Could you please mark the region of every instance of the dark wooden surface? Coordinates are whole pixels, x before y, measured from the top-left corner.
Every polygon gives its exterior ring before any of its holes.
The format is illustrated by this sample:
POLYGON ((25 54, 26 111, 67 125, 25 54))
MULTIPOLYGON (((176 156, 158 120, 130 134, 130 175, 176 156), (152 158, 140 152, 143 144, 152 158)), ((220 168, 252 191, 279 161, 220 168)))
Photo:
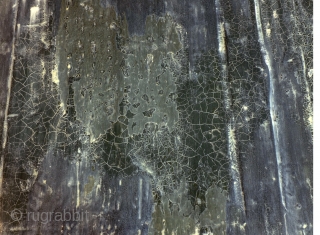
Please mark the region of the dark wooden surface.
POLYGON ((1 151, 1 230, 3 234, 234 234, 283 234, 287 235, 312 234, 313 213, 312 190, 313 185, 312 120, 313 66, 312 1, 267 0, 165 1, 68 0, 44 1, 10 1, 0 0, 0 121, 2 146, 1 151), (28 217, 28 213, 62 211, 88 211, 88 220, 74 221, 34 221, 28 217), (160 89, 167 98, 153 97, 153 91, 160 89), (15 209, 23 213, 21 218, 14 217, 12 213, 15 209), (141 106, 136 110, 131 104, 139 101, 141 106))

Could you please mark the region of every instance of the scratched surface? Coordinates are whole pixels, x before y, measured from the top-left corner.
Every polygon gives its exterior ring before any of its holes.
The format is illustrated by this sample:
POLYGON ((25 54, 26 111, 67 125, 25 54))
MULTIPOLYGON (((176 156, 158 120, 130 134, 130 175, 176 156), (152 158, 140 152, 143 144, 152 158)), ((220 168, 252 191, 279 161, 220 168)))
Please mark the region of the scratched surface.
POLYGON ((86 0, 16 0, 10 1, 0 0, 0 125, 1 129, 0 196, 1 205, 0 229, 2 234, 182 234, 253 234, 269 234, 300 235, 313 234, 313 179, 312 174, 313 98, 313 2, 309 0, 216 0, 212 1, 86 0), (56 216, 77 211, 80 218, 56 216))

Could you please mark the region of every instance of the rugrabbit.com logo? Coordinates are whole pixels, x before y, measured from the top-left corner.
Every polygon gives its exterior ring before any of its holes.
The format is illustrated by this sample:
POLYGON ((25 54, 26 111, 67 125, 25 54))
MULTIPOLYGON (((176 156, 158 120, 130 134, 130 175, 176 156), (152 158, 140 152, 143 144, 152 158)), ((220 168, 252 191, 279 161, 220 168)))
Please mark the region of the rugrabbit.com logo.
POLYGON ((65 209, 61 212, 43 212, 45 211, 39 212, 22 212, 21 210, 17 209, 13 209, 10 214, 11 219, 14 221, 20 221, 25 220, 29 221, 40 222, 44 224, 46 224, 49 222, 54 221, 58 222, 59 221, 66 222, 73 221, 77 222, 82 221, 88 221, 89 219, 89 212, 85 210, 74 210, 70 211, 65 209))

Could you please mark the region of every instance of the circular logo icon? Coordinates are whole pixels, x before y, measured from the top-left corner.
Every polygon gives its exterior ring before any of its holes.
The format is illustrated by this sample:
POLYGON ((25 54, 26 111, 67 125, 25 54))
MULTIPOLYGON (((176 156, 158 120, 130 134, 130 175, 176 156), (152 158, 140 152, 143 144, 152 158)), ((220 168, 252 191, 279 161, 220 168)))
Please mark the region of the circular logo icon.
POLYGON ((22 212, 18 209, 13 209, 15 210, 11 211, 11 215, 10 213, 11 218, 15 221, 17 221, 21 220, 22 216, 23 216, 22 212))

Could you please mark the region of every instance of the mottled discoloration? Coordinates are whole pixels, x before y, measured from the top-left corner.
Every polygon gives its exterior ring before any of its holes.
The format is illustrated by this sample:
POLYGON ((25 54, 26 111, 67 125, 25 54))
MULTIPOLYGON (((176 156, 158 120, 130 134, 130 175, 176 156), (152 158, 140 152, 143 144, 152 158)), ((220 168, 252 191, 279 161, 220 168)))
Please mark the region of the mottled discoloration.
POLYGON ((3 167, 1 209, 1 231, 5 234, 49 234, 53 233, 74 234, 254 234, 312 234, 312 214, 312 148, 313 122, 312 1, 240 0, 213 1, 161 0, 156 1, 142 0, 60 0, 18 0, 14 2, 1 1, 0 28, 0 38, 1 86, 6 88, 0 93, 0 115, 2 140, 1 163, 3 167), (9 216, 14 208, 29 212, 88 210, 90 219, 84 221, 54 221, 44 224, 39 221, 28 221, 25 216, 18 222, 9 216))
MULTIPOLYGON (((129 118, 128 128, 129 134, 137 134, 142 132, 148 122, 158 123, 162 126, 167 126, 171 131, 173 126, 178 119, 178 114, 176 102, 177 93, 176 86, 176 79, 168 68, 168 60, 175 60, 175 55, 182 47, 179 37, 178 31, 179 25, 174 22, 170 16, 158 19, 154 16, 149 16, 146 21, 146 33, 141 37, 137 36, 130 39, 128 46, 128 55, 126 60, 127 70, 128 74, 125 79, 125 84, 129 90, 128 95, 129 109, 133 116, 129 118), (149 111, 150 115, 146 112, 149 111)), ((177 60, 176 62, 177 70, 180 65, 177 60)))
POLYGON ((61 7, 61 17, 66 20, 60 21, 59 32, 57 38, 58 75, 61 101, 65 110, 67 110, 67 100, 71 94, 68 90, 71 79, 75 80, 71 86, 75 93, 69 98, 74 99, 75 117, 86 129, 86 133, 91 136, 91 141, 93 141, 101 135, 105 133, 117 119, 120 114, 120 104, 123 98, 124 76, 125 63, 124 56, 119 47, 124 42, 119 42, 119 37, 126 41, 127 28, 126 21, 116 16, 116 12, 111 8, 104 9, 96 5, 92 5, 85 1, 72 3, 69 9, 61 7))

